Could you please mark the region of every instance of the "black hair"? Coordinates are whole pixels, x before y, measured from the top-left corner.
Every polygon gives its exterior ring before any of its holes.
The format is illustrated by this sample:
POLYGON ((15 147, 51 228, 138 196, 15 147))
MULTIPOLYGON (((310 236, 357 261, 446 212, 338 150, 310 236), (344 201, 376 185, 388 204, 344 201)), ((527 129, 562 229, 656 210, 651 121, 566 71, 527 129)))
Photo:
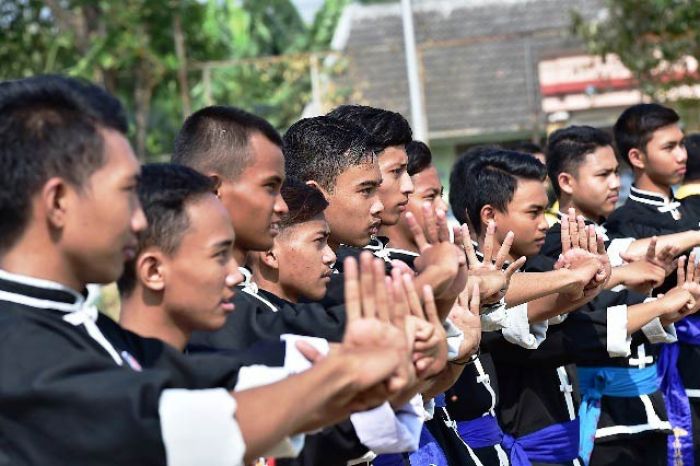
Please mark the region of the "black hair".
POLYGON ((576 174, 579 166, 584 162, 586 156, 601 147, 612 146, 612 138, 603 130, 587 126, 572 126, 554 131, 549 137, 547 148, 547 171, 554 191, 557 197, 561 194, 558 177, 562 172, 576 174))
POLYGON ((450 175, 450 182, 449 201, 454 215, 460 223, 468 223, 470 227, 477 235, 481 233, 480 213, 484 205, 489 204, 501 212, 507 211, 507 206, 512 200, 517 187, 518 179, 536 180, 543 181, 547 175, 544 165, 531 155, 492 147, 476 147, 464 154, 454 165, 450 175))
POLYGON ((31 216, 31 199, 51 177, 59 177, 80 189, 84 186, 91 175, 106 163, 103 136, 99 130, 107 129, 126 134, 128 126, 124 110, 120 102, 103 89, 85 81, 59 76, 37 76, 28 78, 0 83, 0 187, 0 252, 11 248, 21 236, 28 224, 31 216))
MULTIPOLYGON (((214 195, 215 183, 212 179, 188 167, 182 165, 161 163, 143 165, 138 190, 139 199, 148 222, 147 228, 138 234, 139 244, 136 256, 147 247, 155 246, 169 256, 177 251, 183 235, 189 227, 189 221, 186 211, 187 204, 207 194, 214 195)), ((118 281, 118 287, 121 295, 128 296, 135 287, 136 282, 135 259, 127 263, 121 276, 118 281)))
POLYGON ((686 182, 696 181, 700 180, 700 133, 696 133, 685 136, 684 140, 688 155, 686 169, 686 174, 684 178, 686 182))
POLYGON ((337 177, 350 167, 373 162, 375 157, 375 146, 369 134, 359 126, 327 116, 302 119, 291 126, 283 137, 283 149, 287 175, 303 182, 314 181, 330 192, 334 190, 337 177))
POLYGON ((420 141, 410 141, 405 147, 408 159, 407 170, 408 174, 412 176, 424 170, 430 166, 432 162, 432 155, 429 147, 424 143, 420 141))
POLYGON ((274 144, 281 147, 283 143, 278 132, 269 122, 262 118, 238 108, 227 106, 210 106, 201 109, 189 116, 176 136, 171 162, 189 166, 203 173, 213 172, 228 179, 234 179, 241 174, 251 161, 249 146, 250 137, 256 133, 261 134, 274 144))
POLYGON ((544 153, 544 152, 541 146, 533 142, 529 141, 521 141, 510 144, 508 144, 506 148, 513 151, 530 154, 544 153))
POLYGON ((628 108, 622 113, 616 122, 613 129, 615 145, 617 149, 619 156, 629 164, 629 151, 634 148, 646 153, 647 143, 651 140, 653 133, 658 129, 678 122, 680 118, 678 114, 672 109, 655 103, 649 104, 638 104, 628 108))
POLYGON ((327 116, 358 125, 367 131, 375 141, 378 154, 388 147, 394 146, 405 145, 411 142, 413 138, 411 127, 408 122, 401 114, 387 110, 367 106, 357 105, 342 105, 331 111, 327 116))
POLYGON ((311 220, 320 214, 327 208, 329 204, 322 193, 317 189, 302 182, 296 179, 287 177, 281 189, 281 194, 288 207, 288 213, 282 216, 280 223, 280 229, 284 229, 294 225, 306 222, 311 220))

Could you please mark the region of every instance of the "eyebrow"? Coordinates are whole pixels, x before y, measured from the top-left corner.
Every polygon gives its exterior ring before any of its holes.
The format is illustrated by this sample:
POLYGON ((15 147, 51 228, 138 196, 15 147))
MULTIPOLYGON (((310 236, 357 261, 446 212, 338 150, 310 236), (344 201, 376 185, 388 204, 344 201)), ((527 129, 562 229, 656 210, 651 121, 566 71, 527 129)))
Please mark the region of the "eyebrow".
POLYGON ((216 250, 226 247, 227 249, 232 247, 234 243, 234 241, 230 239, 226 239, 218 242, 212 245, 211 249, 216 250))
POLYGON ((381 185, 381 181, 373 180, 365 180, 367 181, 363 181, 357 185, 358 188, 373 187, 377 187, 381 185))

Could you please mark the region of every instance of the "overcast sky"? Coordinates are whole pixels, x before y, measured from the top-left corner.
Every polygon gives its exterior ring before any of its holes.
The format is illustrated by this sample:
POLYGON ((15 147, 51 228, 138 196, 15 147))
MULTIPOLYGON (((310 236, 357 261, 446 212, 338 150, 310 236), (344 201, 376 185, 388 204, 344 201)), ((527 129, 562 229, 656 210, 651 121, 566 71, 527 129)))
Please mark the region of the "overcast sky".
POLYGON ((324 0, 292 0, 299 10, 301 15, 305 22, 311 23, 317 10, 322 6, 324 0))

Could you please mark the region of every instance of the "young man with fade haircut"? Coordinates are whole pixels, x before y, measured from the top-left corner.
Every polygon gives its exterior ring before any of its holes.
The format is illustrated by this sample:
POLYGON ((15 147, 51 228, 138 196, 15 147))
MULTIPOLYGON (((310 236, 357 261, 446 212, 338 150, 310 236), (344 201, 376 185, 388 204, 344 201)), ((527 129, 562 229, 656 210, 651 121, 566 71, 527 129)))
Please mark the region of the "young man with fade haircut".
POLYGON ((368 132, 374 143, 381 177, 381 183, 378 189, 379 197, 384 207, 379 216, 383 226, 393 225, 397 223, 401 215, 405 210, 409 195, 413 192, 414 188, 410 177, 407 172, 407 162, 406 145, 412 141, 412 131, 406 119, 398 113, 368 106, 356 105, 342 105, 330 112, 327 116, 359 126, 368 132))
MULTIPOLYGON (((516 437, 528 456, 543 463, 562 463, 565 456, 569 455, 569 464, 577 455, 578 446, 576 413, 574 409, 576 393, 564 392, 564 396, 560 396, 560 385, 570 385, 566 369, 558 366, 574 363, 589 366, 601 366, 610 361, 607 339, 616 337, 619 332, 607 325, 608 309, 595 306, 585 314, 575 312, 562 322, 560 318, 550 323, 547 339, 534 351, 523 351, 515 347, 508 349, 502 338, 485 344, 496 362, 501 398, 500 417, 504 427, 516 437), (542 441, 546 433, 552 446, 561 441, 561 451, 554 455, 543 455, 543 450, 531 449, 535 440, 542 441)), ((475 159, 458 164, 462 177, 470 177, 481 186, 486 194, 466 193, 466 212, 481 212, 481 217, 470 216, 473 224, 479 220, 482 232, 495 215, 488 210, 489 205, 499 213, 498 223, 527 237, 527 231, 536 231, 541 221, 544 202, 544 188, 537 182, 544 174, 544 168, 534 160, 525 158, 520 154, 490 149, 474 155, 475 159), (497 198, 500 187, 515 189, 505 208, 499 206, 505 203, 497 198), (542 202, 531 216, 531 202, 542 202)), ((616 313, 629 315, 622 328, 622 344, 629 351, 628 336, 650 320, 660 315, 667 318, 678 315, 694 298, 686 289, 673 290, 663 301, 618 309, 616 313)), ((601 254, 595 232, 591 227, 586 228, 581 217, 569 227, 569 217, 563 217, 561 233, 564 255, 572 253, 571 244, 595 255, 601 254), (583 237, 574 229, 580 225, 583 237)), ((555 259, 532 255, 538 248, 537 236, 529 235, 533 244, 529 246, 521 244, 513 245, 529 257, 526 270, 536 270, 543 279, 555 267, 555 259)), ((655 370, 646 368, 645 374, 655 383, 655 370)), ((586 439, 589 427, 586 423, 581 434, 586 439)), ((581 455, 587 463, 589 454, 584 450, 581 455)), ((607 422, 602 420, 611 410, 605 409, 600 424, 607 422)), ((657 407, 661 398, 656 388, 657 407)), ((562 312, 572 310, 560 304, 562 312)), ((592 299, 589 295, 583 304, 592 299)), ((596 461, 596 451, 591 461, 596 461)), ((596 370, 588 366, 585 370, 596 370)))
MULTIPOLYGON (((610 216, 606 224, 610 236, 641 238, 674 233, 680 233, 689 239, 677 245, 685 251, 699 244, 698 231, 699 220, 697 213, 687 204, 674 198, 672 187, 682 181, 686 173, 687 154, 679 116, 673 109, 657 104, 638 104, 627 109, 621 114, 614 126, 614 139, 618 155, 631 166, 634 172, 634 182, 628 200, 610 216)), ((700 460, 700 376, 695 369, 700 363, 700 338, 695 337, 694 324, 696 317, 691 317, 676 327, 679 343, 667 345, 663 348, 658 369, 665 376, 662 385, 668 398, 674 402, 668 404, 670 417, 675 429, 676 443, 680 444, 681 456, 686 462, 693 455, 696 462, 700 460), (691 430, 693 434, 693 445, 689 444, 691 430), (687 421, 692 416, 692 423, 687 421)))
MULTIPOLYGON (((0 182, 7 188, 0 200, 3 222, 0 230, 1 354, 14 355, 0 366, 0 422, 4 436, 4 454, 12 464, 78 464, 89 456, 91 464, 129 464, 196 463, 240 465, 268 450, 289 434, 331 422, 362 406, 368 388, 386 396, 386 381, 403 363, 403 352, 389 352, 388 358, 376 359, 371 371, 356 369, 368 362, 371 351, 343 350, 344 357, 320 359, 312 369, 281 382, 233 394, 191 374, 186 358, 160 342, 162 356, 150 367, 141 367, 131 354, 119 353, 104 332, 130 340, 133 346, 158 345, 156 340, 145 341, 123 330, 85 303, 83 291, 88 283, 106 283, 118 279, 125 260, 134 258, 137 233, 147 226, 136 192, 140 167, 125 136, 127 125, 120 102, 98 87, 67 78, 42 76, 0 83, 0 166, 0 182), (260 410, 274 399, 278 410, 259 420, 260 410)), ((318 360, 311 348, 305 347, 308 356, 318 360)), ((396 379, 398 389, 406 382, 396 379)), ((235 378, 235 366, 229 376, 235 378)))
MULTIPOLYGON (((284 155, 288 174, 320 190, 329 203, 325 213, 330 226, 329 243, 337 255, 341 245, 364 248, 378 232, 381 224, 381 214, 384 208, 378 190, 382 180, 371 136, 359 126, 329 116, 301 119, 290 127, 284 137, 284 155)), ((464 288, 466 273, 460 273, 465 261, 463 253, 446 238, 424 252, 420 272, 416 277, 418 289, 427 283, 434 288, 442 319, 446 316, 460 291, 464 288)), ((339 289, 331 283, 325 301, 331 303, 340 301, 341 295, 335 291, 339 289)), ((442 218, 444 223, 445 216, 443 211, 442 218)), ((341 273, 342 268, 336 265, 341 273)))
MULTIPOLYGON (((252 279, 244 291, 267 303, 273 311, 285 303, 293 303, 303 299, 321 299, 325 294, 335 255, 327 244, 329 228, 323 213, 328 204, 321 192, 314 188, 289 177, 281 190, 290 211, 280 221, 280 233, 275 239, 273 248, 265 252, 250 253, 249 259, 252 271, 252 279)), ((418 376, 416 390, 420 387, 434 385, 434 381, 421 380, 430 359, 436 357, 437 341, 445 336, 439 332, 442 325, 438 322, 432 322, 424 316, 419 317, 409 316, 409 323, 415 330, 416 339, 414 349, 417 360, 418 376)), ((317 436, 312 437, 299 460, 293 460, 293 464, 336 464, 332 460, 340 454, 337 435, 333 436, 333 430, 327 429, 317 436)), ((416 417, 421 410, 399 410, 401 417, 416 417)), ((373 439, 363 438, 363 430, 357 430, 361 442, 372 449, 373 439)), ((350 418, 353 424, 364 422, 360 413, 350 418)), ((396 424, 395 430, 400 431, 406 429, 401 424, 396 424)), ((462 354, 469 349, 465 344, 462 354)), ((414 450, 417 445, 407 450, 414 450)))
MULTIPOLYGON (((614 210, 620 185, 617 160, 613 151, 611 138, 602 130, 583 126, 573 126, 556 131, 550 136, 548 146, 548 170, 562 207, 583 215, 587 226, 593 226, 605 236, 604 219, 614 210)), ((642 453, 648 445, 663 442, 668 432, 668 426, 654 420, 666 418, 659 408, 661 397, 655 392, 641 396, 607 397, 603 399, 602 408, 604 415, 596 433, 596 444, 591 461, 598 463, 604 458, 625 458, 628 463, 651 462, 654 457, 660 462, 664 461, 663 451, 657 451, 652 455, 642 453), (644 420, 651 401, 658 413, 656 418, 644 420), (627 453, 635 450, 640 453, 636 459, 627 453)), ((614 267, 607 287, 617 291, 627 288, 623 293, 608 292, 600 296, 615 299, 606 304, 628 305, 628 315, 639 307, 638 303, 646 302, 652 288, 661 284, 668 273, 675 270, 672 248, 673 238, 684 235, 672 234, 659 237, 659 241, 669 245, 656 254, 656 237, 644 240, 622 239, 606 240, 609 255, 614 267), (635 248, 637 242, 649 250, 642 259, 630 258, 626 250, 635 248), (624 263, 623 258, 629 259, 632 263, 624 263)), ((627 333, 635 343, 633 353, 628 349, 632 346, 629 340, 624 342, 626 359, 620 358, 612 361, 601 361, 604 367, 624 363, 632 369, 638 361, 645 361, 645 366, 651 366, 658 357, 658 346, 651 344, 672 342, 676 340, 674 328, 662 326, 662 320, 668 325, 668 320, 657 318, 651 320, 641 328, 642 332, 635 335, 628 329, 627 333)), ((542 253, 554 259, 561 253, 562 246, 559 238, 560 226, 557 222, 549 231, 542 253)), ((610 323, 625 315, 616 311, 614 307, 608 307, 614 314, 609 316, 610 323)), ((600 299, 591 304, 601 305, 600 299)))
MULTIPOLYGON (((244 267, 248 251, 264 251, 270 249, 278 232, 278 222, 288 209, 279 191, 286 176, 281 137, 268 121, 235 107, 211 106, 199 110, 187 118, 176 138, 172 161, 191 167, 213 179, 216 185, 216 192, 229 213, 236 233, 234 255, 244 275, 249 276, 249 271, 244 267)), ((262 339, 277 339, 284 333, 312 335, 338 341, 343 334, 344 314, 341 309, 330 309, 314 303, 299 303, 296 307, 284 306, 276 313, 269 313, 267 307, 239 292, 233 301, 238 311, 229 315, 224 327, 215 332, 195 332, 191 339, 191 349, 244 349, 262 339), (298 312, 301 306, 308 312, 298 312)), ((337 307, 342 308, 340 301, 337 307)))
POLYGON ((698 229, 698 218, 681 203, 674 198, 672 187, 682 182, 686 172, 687 153, 684 143, 684 136, 679 124, 679 116, 673 109, 657 104, 638 104, 625 110, 614 125, 614 140, 619 156, 629 164, 634 173, 634 182, 627 202, 610 215, 607 222, 607 229, 613 237, 647 238, 656 235, 684 232, 698 229))
MULTIPOLYGON (((522 272, 514 275, 510 284, 519 281, 519 288, 529 287, 530 298, 521 290, 507 291, 505 299, 509 306, 506 312, 511 323, 499 332, 489 332, 482 337, 481 356, 493 365, 485 369, 498 394, 497 401, 485 416, 477 418, 464 417, 457 425, 466 443, 481 447, 478 452, 488 464, 503 464, 503 449, 512 464, 524 455, 530 461, 572 465, 577 456, 578 436, 571 392, 560 392, 559 386, 570 386, 569 375, 544 359, 533 363, 527 358, 540 351, 533 349, 550 343, 544 340, 546 325, 529 323, 566 310, 565 306, 569 301, 591 299, 579 297, 594 280, 601 264, 595 259, 570 270, 547 274, 522 272), (528 320, 528 312, 533 300, 550 294, 558 298, 540 310, 544 317, 533 314, 528 320), (530 327, 530 340, 514 335, 513 330, 519 327, 512 319, 521 313, 524 327, 530 327), (515 307, 509 300, 519 304, 524 300, 524 304, 515 307), (485 439, 481 432, 489 432, 485 439), (536 449, 546 444, 546 449, 536 449)), ((537 254, 545 230, 544 211, 547 201, 543 183, 544 167, 529 155, 488 147, 472 149, 456 163, 451 174, 450 202, 457 219, 463 223, 463 236, 468 256, 475 256, 466 222, 471 225, 488 266, 493 252, 504 244, 512 244, 507 260, 523 255, 527 257, 537 254)), ((461 417, 460 405, 448 403, 448 407, 461 417)), ((467 393, 457 393, 461 397, 467 397, 467 393)))
MULTIPOLYGON (((237 233, 234 255, 238 261, 252 251, 265 251, 271 248, 279 229, 277 225, 288 209, 280 193, 285 176, 285 169, 276 131, 265 120, 238 109, 227 107, 208 107, 195 113, 186 120, 176 140, 173 161, 188 165, 213 178, 219 185, 217 192, 230 214, 237 233), (238 138, 231 139, 229 134, 239 134, 238 138), (196 141, 207 141, 203 145, 196 141)), ((345 330, 346 316, 343 293, 332 307, 314 302, 285 303, 274 312, 256 295, 238 292, 232 300, 236 310, 227 317, 224 327, 212 332, 197 331, 191 335, 189 351, 220 351, 243 350, 262 340, 278 340, 281 335, 289 333, 324 338, 334 342, 342 340, 345 330)), ((399 438, 395 435, 375 436, 372 427, 378 425, 393 425, 401 420, 390 410, 382 410, 371 414, 373 421, 362 424, 359 435, 365 439, 372 439, 371 448, 382 451, 401 450, 414 439, 399 438)), ((352 458, 355 451, 366 452, 368 447, 359 442, 354 426, 345 423, 346 429, 339 434, 351 447, 338 449, 337 453, 352 458)), ((249 270, 241 266, 240 271, 246 278, 243 288, 249 288, 251 283, 249 270)), ((365 151, 367 140, 360 139, 349 142, 365 151)), ((438 366, 444 362, 436 361, 438 366)))
MULTIPOLYGON (((549 158, 547 170, 561 207, 558 218, 573 207, 576 215, 582 215, 586 225, 593 225, 605 240, 613 271, 608 288, 622 285, 647 294, 652 286, 659 286, 667 275, 675 271, 674 254, 680 251, 677 247, 689 235, 675 234, 646 239, 623 238, 609 239, 606 233, 605 220, 615 209, 620 189, 619 165, 613 149, 611 137, 602 130, 585 126, 573 126, 555 131, 549 138, 548 147, 549 158), (638 257, 636 251, 645 251, 645 255, 638 257), (656 253, 659 244, 666 245, 656 253), (626 259, 630 262, 623 266, 626 259)), ((560 226, 557 221, 549 230, 541 253, 556 258, 561 253, 560 226)))

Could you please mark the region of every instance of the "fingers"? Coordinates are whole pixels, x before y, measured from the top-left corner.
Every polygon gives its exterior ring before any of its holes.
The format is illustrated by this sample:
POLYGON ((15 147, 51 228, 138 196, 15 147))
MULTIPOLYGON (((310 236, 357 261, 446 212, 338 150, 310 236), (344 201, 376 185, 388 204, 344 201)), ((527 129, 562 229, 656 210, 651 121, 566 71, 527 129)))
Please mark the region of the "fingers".
POLYGON ((578 216, 576 220, 579 237, 579 247, 587 251, 590 251, 588 244, 588 238, 587 231, 584 218, 583 216, 578 216))
POLYGON ((470 233, 467 224, 463 224, 460 229, 461 229, 462 238, 464 249, 467 259, 469 268, 472 269, 477 267, 481 264, 476 255, 474 247, 471 241, 470 233))
POLYGON ((471 298, 468 308, 474 316, 479 316, 480 312, 480 293, 479 284, 477 280, 473 286, 471 298))
POLYGON ((695 278, 696 260, 696 254, 693 252, 691 252, 688 258, 687 268, 686 275, 686 282, 694 282, 696 277, 695 278))
POLYGON ((377 314, 376 307, 375 286, 373 272, 373 257, 371 253, 367 252, 363 252, 360 256, 360 285, 361 307, 361 315, 365 318, 375 318, 377 314))
POLYGON ((358 266, 357 261, 352 257, 347 257, 344 262, 344 290, 345 296, 346 318, 348 323, 359 319, 361 315, 361 302, 358 266))
POLYGON ((513 243, 514 239, 514 233, 510 230, 506 235, 502 244, 496 256, 495 261, 493 265, 494 269, 501 270, 507 258, 513 243))
POLYGON ((434 244, 438 242, 438 227, 434 209, 433 208, 431 203, 425 202, 422 207, 423 214, 427 241, 431 244, 434 244))
POLYGON ((483 252, 484 256, 483 263, 486 264, 491 264, 494 242, 496 224, 492 219, 488 223, 487 229, 484 240, 484 248, 483 252))
POLYGON ((402 272, 392 270, 392 274, 391 278, 387 277, 388 289, 390 297, 393 301, 390 318, 393 325, 403 332, 406 331, 405 321, 410 312, 409 309, 406 294, 402 284, 402 272))
POLYGON ((526 261, 526 257, 523 256, 518 259, 509 265, 505 272, 506 276, 506 277, 509 281, 510 279, 514 273, 518 270, 524 265, 526 261))
POLYGON ((372 259, 372 270, 375 294, 375 302, 376 316, 380 321, 389 322, 392 311, 390 308, 392 307, 392 300, 388 292, 386 279, 384 261, 377 259, 372 259))
POLYGON ((442 325, 439 318, 433 292, 432 287, 426 284, 423 288, 423 292, 424 310, 428 321, 436 325, 442 325))
POLYGON ((296 349, 297 348, 303 357, 313 364, 314 364, 324 358, 323 354, 318 351, 314 346, 307 342, 303 340, 299 340, 295 342, 296 349))
POLYGON ((677 286, 680 286, 684 284, 686 280, 685 268, 686 262, 686 256, 682 256, 678 258, 677 275, 677 286))
POLYGON ((597 240, 597 254, 601 255, 606 254, 605 241, 602 235, 597 235, 596 242, 597 240))
POLYGON ((578 224, 575 216, 575 212, 572 217, 571 213, 574 209, 570 209, 569 225, 571 242, 571 248, 578 248, 580 245, 580 238, 578 230, 578 224))
POLYGON ((414 215, 410 212, 405 212, 405 218, 407 223, 410 231, 419 250, 419 252, 423 252, 427 248, 430 246, 424 232, 422 228, 418 223, 414 215))
POLYGON ((572 246, 571 242, 570 229, 569 217, 567 215, 563 215, 560 222, 561 228, 561 235, 562 253, 566 253, 570 250, 572 246))
POLYGON ((440 242, 449 242, 450 238, 449 227, 445 211, 441 209, 437 209, 436 213, 437 239, 440 242))
POLYGON ((598 236, 594 226, 589 224, 588 229, 588 238, 587 242, 588 246, 588 251, 594 254, 598 254, 598 244, 597 240, 598 236))
POLYGON ((403 288, 406 293, 408 304, 410 314, 424 320, 427 320, 420 298, 415 288, 413 281, 410 276, 403 274, 402 277, 403 288))
POLYGON ((656 246, 658 238, 654 235, 651 239, 646 252, 646 259, 647 261, 652 262, 656 257, 656 246))

